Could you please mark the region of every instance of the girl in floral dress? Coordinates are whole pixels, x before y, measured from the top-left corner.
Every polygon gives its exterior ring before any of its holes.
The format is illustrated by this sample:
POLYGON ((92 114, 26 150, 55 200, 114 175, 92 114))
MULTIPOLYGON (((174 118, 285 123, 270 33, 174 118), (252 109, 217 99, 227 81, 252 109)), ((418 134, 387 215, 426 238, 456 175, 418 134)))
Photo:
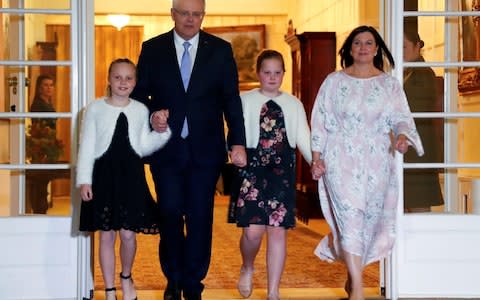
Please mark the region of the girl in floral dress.
POLYGON ((266 232, 267 241, 268 300, 279 299, 279 283, 283 271, 286 254, 286 229, 295 227, 295 150, 297 146, 306 160, 311 162, 310 133, 305 111, 301 102, 293 96, 279 90, 284 74, 284 62, 281 54, 273 50, 264 50, 257 59, 256 70, 261 86, 242 95, 242 102, 246 131, 248 166, 239 170, 241 186, 239 191, 233 191, 233 199, 236 204, 235 215, 237 226, 244 228, 239 244, 243 262, 237 287, 241 295, 246 298, 252 294, 252 280, 255 258, 260 247, 263 236, 266 232))

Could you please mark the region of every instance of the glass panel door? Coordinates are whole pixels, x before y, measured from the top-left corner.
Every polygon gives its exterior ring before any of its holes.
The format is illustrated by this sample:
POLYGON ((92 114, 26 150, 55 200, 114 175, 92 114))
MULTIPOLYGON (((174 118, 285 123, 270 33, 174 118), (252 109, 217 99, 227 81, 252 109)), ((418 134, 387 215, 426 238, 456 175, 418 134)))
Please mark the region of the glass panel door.
POLYGON ((473 278, 480 267, 477 249, 480 245, 480 220, 474 215, 479 213, 480 194, 477 187, 480 177, 480 153, 476 148, 480 126, 480 91, 477 73, 480 67, 480 58, 477 54, 476 20, 480 15, 473 1, 467 0, 430 1, 426 0, 407 0, 403 1, 387 1, 387 11, 392 18, 387 25, 397 68, 393 72, 404 84, 408 100, 425 147, 425 155, 421 158, 408 154, 399 158, 398 168, 403 170, 403 176, 399 177, 399 184, 404 193, 400 195, 396 244, 391 258, 387 263, 386 296, 391 299, 406 298, 468 298, 480 295, 480 288, 473 278))
POLYGON ((2 285, 1 297, 10 299, 89 299, 93 288, 90 255, 91 246, 89 237, 78 233, 77 219, 79 202, 76 193, 72 193, 71 168, 74 164, 76 148, 76 117, 81 105, 79 99, 93 98, 93 85, 94 77, 85 66, 91 65, 93 51, 86 45, 93 45, 93 1, 57 0, 12 0, 0 2, 0 41, 4 46, 0 50, 0 163, 0 244, 9 246, 0 248, 0 281, 2 285), (27 281, 29 288, 24 288, 27 281))
POLYGON ((425 154, 423 158, 415 158, 412 152, 404 156, 404 207, 406 213, 435 212, 443 212, 459 214, 475 213, 470 183, 474 182, 480 174, 480 156, 475 149, 476 133, 479 129, 480 111, 478 92, 480 91, 477 75, 480 57, 480 46, 475 45, 480 39, 480 29, 477 37, 476 15, 465 15, 475 10, 471 1, 463 0, 453 5, 451 1, 445 3, 441 1, 405 1, 411 3, 416 2, 418 15, 404 16, 403 59, 403 80, 408 99, 424 144, 425 154))
POLYGON ((70 1, 24 1, 4 1, 0 13, 1 24, 0 37, 8 47, 0 52, 0 70, 2 98, 0 108, 0 133, 1 131, 0 164, 1 190, 5 191, 0 196, 0 216, 13 216, 25 214, 58 215, 67 216, 71 215, 71 192, 70 173, 72 118, 72 92, 71 87, 72 77, 71 18, 70 1))

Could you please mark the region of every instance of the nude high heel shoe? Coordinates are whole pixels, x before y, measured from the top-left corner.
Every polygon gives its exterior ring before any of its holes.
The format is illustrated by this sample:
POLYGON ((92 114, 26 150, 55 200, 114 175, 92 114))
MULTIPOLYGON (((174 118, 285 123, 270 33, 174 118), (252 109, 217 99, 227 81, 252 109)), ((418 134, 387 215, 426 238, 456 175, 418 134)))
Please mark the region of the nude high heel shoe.
POLYGON ((249 271, 247 271, 242 265, 240 272, 240 276, 238 281, 237 288, 242 297, 247 298, 252 294, 253 286, 253 269, 249 271))
POLYGON ((267 300, 280 300, 280 299, 279 295, 268 295, 267 298, 267 300))

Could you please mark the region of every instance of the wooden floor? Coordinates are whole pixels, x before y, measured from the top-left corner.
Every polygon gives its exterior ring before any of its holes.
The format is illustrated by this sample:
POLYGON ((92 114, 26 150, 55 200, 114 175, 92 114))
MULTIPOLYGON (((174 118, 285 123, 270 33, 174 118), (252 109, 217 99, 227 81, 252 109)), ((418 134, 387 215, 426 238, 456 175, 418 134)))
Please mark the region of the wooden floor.
MULTIPOLYGON (((286 289, 281 289, 281 300, 312 300, 316 299, 329 300, 333 300, 346 299, 347 296, 344 290, 340 288, 290 288, 286 289)), ((243 299, 236 289, 206 289, 201 296, 205 300, 222 300, 231 299, 229 300, 243 299)), ((55 198, 54 205, 48 209, 47 215, 69 215, 70 201, 68 197, 55 198)), ((159 300, 163 299, 163 290, 138 290, 137 295, 139 300, 159 300)), ((307 225, 315 230, 324 234, 329 232, 328 226, 323 219, 311 219, 307 225)), ((379 288, 365 288, 365 294, 369 300, 385 299, 380 296, 379 288)), ((262 300, 266 299, 266 288, 254 290, 249 300, 262 300)), ((98 300, 105 300, 105 294, 103 290, 95 290, 93 299, 98 300)), ((117 294, 118 299, 122 299, 121 289, 118 289, 117 294)))
MULTIPOLYGON (((347 300, 345 290, 336 288, 330 289, 307 289, 296 288, 292 289, 281 289, 281 300, 347 300)), ((219 290, 212 289, 208 290, 205 290, 202 295, 203 300, 235 300, 243 299, 236 290, 219 290)), ((159 300, 163 299, 163 291, 149 291, 143 290, 137 292, 138 299, 143 300, 159 300)), ((365 291, 366 300, 385 300, 385 298, 378 295, 378 290, 374 288, 367 288, 365 291)), ((480 300, 480 298, 470 298, 468 299, 460 298, 401 298, 405 300, 480 300)), ((255 290, 249 299, 250 300, 266 300, 266 290, 255 290)), ((104 300, 104 291, 96 291, 94 297, 95 300, 104 300)), ((117 297, 121 300, 121 292, 118 292, 117 297)))
MULTIPOLYGON (((346 294, 343 289, 309 289, 296 288, 292 289, 281 289, 281 300, 333 300, 346 299, 346 294)), ((233 300, 240 299, 245 299, 239 295, 238 290, 224 290, 206 289, 202 295, 202 299, 207 300, 224 300, 229 299, 233 300)), ((143 290, 137 292, 138 299, 143 300, 158 300, 163 299, 163 291, 147 291, 143 290)), ((365 290, 367 300, 385 299, 382 297, 378 296, 378 290, 370 288, 365 290)), ((266 290, 254 290, 249 300, 262 300, 266 299, 266 290)), ((97 300, 104 300, 104 291, 96 291, 94 299, 97 300)), ((117 296, 121 295, 120 291, 117 296)))

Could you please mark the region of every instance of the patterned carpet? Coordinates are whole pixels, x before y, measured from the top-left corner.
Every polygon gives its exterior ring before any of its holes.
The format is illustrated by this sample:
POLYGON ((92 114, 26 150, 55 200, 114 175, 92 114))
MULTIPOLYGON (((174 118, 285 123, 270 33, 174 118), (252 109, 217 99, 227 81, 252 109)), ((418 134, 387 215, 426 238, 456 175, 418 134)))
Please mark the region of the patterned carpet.
MULTIPOLYGON (((343 288, 346 277, 346 270, 343 264, 323 262, 313 255, 313 251, 322 236, 299 221, 297 227, 288 233, 288 252, 286 265, 281 284, 281 288, 343 288)), ((227 197, 217 197, 215 206, 212 259, 208 275, 204 282, 207 289, 235 289, 241 262, 238 244, 241 230, 234 225, 226 223, 228 202, 227 197)), ((138 246, 133 275, 137 289, 154 290, 165 288, 166 281, 161 272, 158 260, 158 236, 141 235, 137 236, 138 246)), ((265 246, 264 242, 257 258, 255 267, 254 282, 255 287, 266 288, 265 246)), ((378 262, 367 267, 364 273, 364 287, 379 287, 379 281, 378 262)), ((95 242, 95 267, 94 271, 95 289, 103 289, 104 287, 98 261, 98 238, 95 242)), ((120 272, 119 260, 117 256, 117 274, 120 272)), ((118 277, 116 286, 121 286, 118 277)), ((118 256, 118 240, 117 242, 117 254, 118 256)))

